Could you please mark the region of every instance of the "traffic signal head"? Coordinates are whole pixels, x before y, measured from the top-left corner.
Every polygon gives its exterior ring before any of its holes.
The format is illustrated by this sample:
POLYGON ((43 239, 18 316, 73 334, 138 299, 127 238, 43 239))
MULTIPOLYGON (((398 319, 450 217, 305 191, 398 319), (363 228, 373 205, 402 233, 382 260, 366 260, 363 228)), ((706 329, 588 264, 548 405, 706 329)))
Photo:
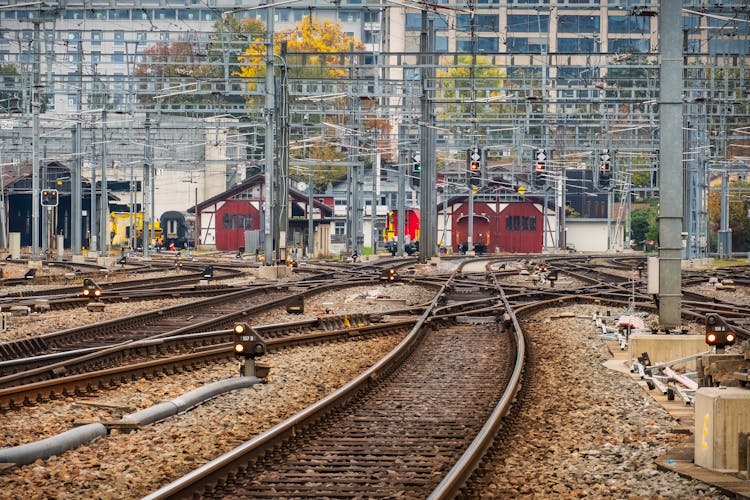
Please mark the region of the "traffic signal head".
POLYGON ((546 170, 546 166, 547 154, 546 149, 537 149, 534 154, 535 166, 535 170, 538 172, 542 172, 546 170))
POLYGON ((712 313, 707 314, 705 323, 706 327, 705 340, 708 345, 715 346, 719 349, 723 349, 726 345, 733 345, 736 341, 736 336, 727 323, 717 314, 712 313))
POLYGON ((102 291, 100 287, 95 283, 93 279, 89 278, 84 278, 82 294, 84 297, 97 298, 101 297, 102 291))
POLYGON ((382 272, 381 277, 382 280, 391 281, 397 281, 399 280, 399 276, 395 268, 391 268, 382 272))
POLYGON ((58 206, 58 190, 54 189, 45 189, 41 191, 41 206, 58 206))
POLYGON ((234 351, 236 355, 252 358, 258 357, 264 355, 267 351, 266 343, 254 329, 246 323, 236 323, 233 327, 233 331, 235 335, 234 344, 234 351))
POLYGON ((213 278, 214 270, 213 266, 209 265, 203 270, 202 274, 202 278, 207 279, 211 279, 213 278))
POLYGON ((470 164, 470 169, 472 172, 479 171, 480 169, 480 162, 478 161, 471 161, 470 164))

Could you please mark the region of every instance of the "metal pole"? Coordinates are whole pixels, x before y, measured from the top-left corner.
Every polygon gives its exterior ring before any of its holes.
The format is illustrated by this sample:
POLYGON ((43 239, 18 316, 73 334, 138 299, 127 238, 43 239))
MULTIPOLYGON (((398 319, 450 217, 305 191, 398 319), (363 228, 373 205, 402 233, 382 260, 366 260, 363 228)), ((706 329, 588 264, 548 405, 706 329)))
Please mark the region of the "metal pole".
POLYGON ((278 249, 277 262, 287 262, 287 241, 289 233, 289 218, 288 214, 289 206, 289 113, 288 76, 286 61, 287 49, 287 41, 282 41, 280 49, 281 55, 280 82, 279 96, 280 96, 278 120, 279 149, 278 160, 278 199, 276 217, 279 232, 275 233, 278 240, 277 249, 278 249))
MULTIPOLYGON (((373 154, 371 169, 372 174, 371 199, 371 247, 372 255, 375 255, 377 250, 378 234, 376 225, 377 219, 377 209, 378 187, 380 164, 380 154, 378 150, 377 139, 377 129, 374 129, 372 134, 373 154)), ((376 77, 376 86, 377 84, 377 75, 376 77)))
POLYGON ((97 251, 97 201, 96 178, 96 167, 94 162, 95 156, 95 133, 92 129, 92 160, 90 168, 90 180, 91 184, 90 189, 91 193, 90 202, 90 218, 89 249, 92 253, 97 251))
POLYGON ((397 198, 397 255, 402 256, 404 251, 405 212, 405 185, 407 177, 405 174, 404 170, 408 168, 407 159, 408 152, 402 150, 399 155, 398 172, 399 176, 397 198))
POLYGON ((107 112, 106 109, 102 111, 102 136, 101 159, 102 163, 101 168, 101 192, 99 214, 100 218, 99 229, 99 245, 101 249, 101 255, 106 255, 110 243, 109 238, 108 224, 109 210, 108 203, 107 170, 107 112))
POLYGON ((313 175, 311 170, 309 174, 308 199, 308 239, 307 246, 308 244, 307 254, 309 259, 315 252, 314 245, 314 207, 313 184, 313 175))
MULTIPOLYGON (((73 255, 81 255, 82 245, 82 200, 81 183, 83 158, 82 137, 82 128, 81 117, 80 113, 73 129, 73 149, 74 155, 73 168, 70 182, 71 190, 71 208, 70 212, 71 226, 71 237, 70 239, 71 251, 73 255)), ((82 41, 79 40, 77 48, 78 56, 77 72, 78 88, 77 92, 78 100, 78 111, 81 112, 83 107, 83 56, 82 41)))
POLYGON ((31 99, 32 113, 32 196, 31 200, 32 210, 32 245, 31 260, 37 260, 39 256, 40 230, 40 128, 39 120, 40 108, 40 98, 39 93, 41 84, 40 81, 40 28, 41 18, 35 18, 33 22, 34 26, 32 91, 31 99))
MULTIPOLYGON (((141 235, 143 250, 143 256, 146 260, 149 256, 148 241, 148 216, 150 200, 147 199, 149 195, 149 185, 151 177, 150 171, 152 167, 151 163, 152 159, 151 140, 151 123, 150 116, 147 112, 145 119, 144 127, 145 133, 145 157, 142 186, 142 199, 143 197, 141 235)), ((133 227, 130 231, 133 232, 133 227)))
POLYGON ((8 246, 7 232, 6 213, 5 205, 4 166, 2 162, 2 144, 0 144, 0 248, 7 248, 8 246))
POLYGON ((275 201, 274 184, 275 180, 274 155, 275 146, 274 139, 275 111, 274 54, 274 7, 267 9, 266 36, 266 55, 265 94, 265 163, 264 186, 265 195, 264 208, 264 265, 273 265, 274 239, 273 209, 275 201))
POLYGON ((659 106, 660 138, 660 166, 662 170, 659 181, 660 200, 659 221, 659 316, 660 326, 666 329, 677 328, 681 323, 681 241, 683 206, 682 199, 683 182, 682 161, 683 148, 682 123, 682 91, 683 87, 682 64, 682 0, 662 0, 659 21, 659 29, 661 53, 660 70, 660 102, 659 106))
MULTIPOLYGON (((194 249, 197 253, 199 242, 200 234, 199 227, 200 229, 199 218, 200 215, 198 209, 198 189, 196 186, 195 191, 195 231, 194 229, 195 243, 194 249)), ((162 226, 162 232, 164 229, 162 226)))
POLYGON ((468 225, 467 246, 467 250, 466 254, 472 256, 475 254, 474 249, 473 237, 474 229, 474 224, 473 226, 474 218, 473 216, 474 212, 474 190, 472 186, 469 186, 469 192, 468 196, 469 206, 468 210, 469 212, 468 225))

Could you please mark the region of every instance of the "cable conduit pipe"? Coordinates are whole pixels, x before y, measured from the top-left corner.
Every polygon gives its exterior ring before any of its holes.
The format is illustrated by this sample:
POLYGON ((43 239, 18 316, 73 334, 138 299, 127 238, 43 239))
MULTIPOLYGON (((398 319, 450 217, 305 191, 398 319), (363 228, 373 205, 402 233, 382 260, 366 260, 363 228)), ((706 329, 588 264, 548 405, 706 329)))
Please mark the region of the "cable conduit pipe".
MULTIPOLYGON (((39 459, 45 459, 81 445, 108 434, 107 426, 100 423, 92 423, 73 428, 54 436, 37 441, 17 446, 0 449, 0 463, 11 463, 18 466, 27 465, 39 459)), ((124 416, 122 422, 143 425, 159 421, 190 409, 205 401, 224 393, 243 388, 251 387, 262 380, 256 377, 238 377, 211 383, 187 393, 179 397, 124 416)))

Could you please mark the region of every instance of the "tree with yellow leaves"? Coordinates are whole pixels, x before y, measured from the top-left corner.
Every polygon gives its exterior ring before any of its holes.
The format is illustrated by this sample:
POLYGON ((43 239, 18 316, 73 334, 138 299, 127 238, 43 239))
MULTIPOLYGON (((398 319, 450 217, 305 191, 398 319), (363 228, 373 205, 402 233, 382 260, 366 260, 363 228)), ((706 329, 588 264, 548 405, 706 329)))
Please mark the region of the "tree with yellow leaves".
MULTIPOLYGON (((361 41, 341 31, 340 25, 328 21, 318 22, 308 16, 297 24, 294 29, 277 33, 274 42, 274 51, 278 56, 282 42, 286 41, 288 54, 304 54, 304 60, 299 64, 289 65, 289 78, 317 78, 341 78, 348 75, 346 64, 346 54, 352 51, 361 51, 366 48, 361 41)), ((260 38, 256 36, 238 58, 240 65, 240 70, 237 75, 244 78, 255 80, 263 77, 265 73, 265 59, 266 47, 260 38)), ((256 87, 251 82, 251 90, 256 87)))
POLYGON ((497 66, 486 56, 476 56, 476 63, 472 64, 472 55, 463 55, 458 57, 458 65, 447 70, 438 70, 437 75, 442 90, 443 98, 451 102, 444 106, 441 118, 447 121, 463 121, 470 114, 471 88, 476 89, 477 95, 487 99, 487 103, 476 105, 476 117, 497 113, 497 108, 503 105, 502 98, 503 90, 508 81, 505 68, 497 66), (474 70, 472 75, 472 65, 474 70))

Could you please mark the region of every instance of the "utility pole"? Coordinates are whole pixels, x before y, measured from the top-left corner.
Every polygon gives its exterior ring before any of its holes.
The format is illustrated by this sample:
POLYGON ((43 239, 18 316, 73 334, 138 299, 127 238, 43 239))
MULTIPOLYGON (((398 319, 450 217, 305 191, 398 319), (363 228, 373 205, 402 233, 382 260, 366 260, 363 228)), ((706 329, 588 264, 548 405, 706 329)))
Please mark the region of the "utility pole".
POLYGON ((311 165, 309 174, 308 197, 308 228, 307 255, 309 259, 315 253, 314 244, 314 207, 313 184, 313 178, 312 167, 311 165))
POLYGON ((278 176, 277 196, 278 230, 278 251, 277 260, 286 262, 287 254, 287 242, 289 223, 288 209, 289 203, 289 102, 287 78, 288 78, 286 59, 287 51, 287 41, 282 41, 280 49, 281 61, 279 93, 280 94, 279 111, 277 116, 278 122, 278 132, 280 139, 278 159, 278 176))
POLYGON ((7 234, 6 219, 4 175, 3 154, 2 156, 3 148, 2 142, 0 145, 0 248, 4 249, 8 248, 7 234))
POLYGON ((265 106, 264 110, 265 120, 265 163, 264 186, 265 195, 264 206, 264 265, 271 265, 275 264, 273 255, 276 235, 274 220, 275 193, 274 186, 276 180, 274 164, 275 138, 275 108, 274 47, 274 8, 270 7, 267 11, 266 36, 266 58, 265 63, 266 67, 265 80, 265 106))
POLYGON ((398 181, 397 204, 397 255, 402 256, 404 252, 405 237, 404 239, 406 209, 405 208, 405 188, 406 178, 404 170, 409 168, 410 162, 409 164, 408 152, 401 150, 399 156, 398 167, 398 181))
POLYGON ((41 84, 40 79, 40 25, 43 13, 40 8, 39 15, 33 19, 34 30, 33 49, 32 91, 31 96, 32 118, 32 195, 31 199, 32 211, 32 248, 31 259, 36 261, 39 257, 40 237, 40 128, 39 118, 41 102, 40 97, 41 84))
MULTIPOLYGON (((151 171, 153 167, 152 162, 153 154, 151 142, 151 125, 150 114, 146 113, 144 126, 145 136, 145 149, 144 153, 145 159, 143 171, 142 192, 143 205, 142 208, 142 226, 141 235, 143 250, 143 255, 144 259, 148 259, 149 255, 149 235, 148 226, 149 222, 148 218, 150 203, 153 201, 149 199, 151 179, 151 171)), ((132 233, 134 228, 130 228, 132 233)))
POLYGON ((435 187, 436 179, 434 111, 433 98, 434 90, 430 90, 434 85, 433 55, 427 55, 434 52, 434 34, 433 21, 428 19, 428 12, 423 9, 420 42, 420 71, 422 95, 421 100, 420 153, 422 169, 420 176, 420 213, 419 260, 423 263, 429 261, 431 257, 436 256, 436 228, 437 224, 435 187))
POLYGON ((683 204, 683 184, 682 161, 683 148, 682 123, 683 56, 682 51, 682 0, 663 0, 660 5, 661 9, 659 17, 660 55, 660 102, 659 106, 660 140, 660 162, 661 174, 659 178, 660 205, 659 216, 659 324, 665 329, 677 328, 681 323, 681 260, 682 252, 681 243, 683 204))
POLYGON ((105 108, 102 111, 102 135, 101 158, 102 163, 101 168, 101 192, 99 214, 100 218, 99 227, 99 244, 102 256, 106 256, 109 245, 109 229, 108 225, 109 211, 108 200, 107 171, 107 164, 108 160, 107 155, 107 112, 105 108))
POLYGON ((71 209, 70 213, 71 223, 71 251, 73 255, 81 255, 82 245, 82 199, 81 184, 83 157, 82 142, 82 117, 81 112, 83 108, 83 55, 82 42, 80 39, 77 44, 77 53, 78 57, 77 66, 77 83, 78 115, 73 132, 73 149, 74 157, 73 166, 70 183, 71 189, 71 209))

